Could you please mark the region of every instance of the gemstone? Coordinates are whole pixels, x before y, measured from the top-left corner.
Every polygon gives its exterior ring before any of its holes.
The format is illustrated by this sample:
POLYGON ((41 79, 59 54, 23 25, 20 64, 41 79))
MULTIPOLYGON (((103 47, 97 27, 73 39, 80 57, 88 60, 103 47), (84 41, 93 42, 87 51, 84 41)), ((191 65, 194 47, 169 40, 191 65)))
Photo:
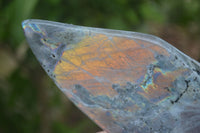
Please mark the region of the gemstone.
POLYGON ((200 129, 200 64, 175 48, 171 45, 160 38, 150 35, 141 33, 106 29, 86 27, 41 20, 25 20, 22 24, 26 38, 33 52, 44 69, 53 80, 58 87, 70 100, 107 133, 199 133, 200 129))

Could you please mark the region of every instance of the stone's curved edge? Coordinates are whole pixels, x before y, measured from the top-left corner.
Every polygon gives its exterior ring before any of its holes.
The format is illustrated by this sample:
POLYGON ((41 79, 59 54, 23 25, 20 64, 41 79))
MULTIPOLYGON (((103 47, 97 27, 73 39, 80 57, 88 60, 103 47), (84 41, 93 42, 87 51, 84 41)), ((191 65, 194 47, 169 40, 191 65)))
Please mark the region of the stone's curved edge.
POLYGON ((134 32, 130 31, 114 30, 102 28, 96 28, 83 26, 79 26, 71 24, 67 24, 63 23, 50 21, 46 20, 33 19, 23 20, 22 25, 23 27, 28 24, 31 23, 41 24, 50 25, 54 25, 54 26, 66 28, 66 27, 74 29, 88 30, 93 32, 100 33, 109 34, 117 36, 128 37, 135 39, 139 39, 150 42, 163 47, 167 49, 173 53, 175 51, 182 55, 186 56, 186 58, 188 58, 196 65, 200 66, 200 63, 183 53, 181 51, 174 47, 170 44, 162 39, 153 35, 142 33, 134 32))

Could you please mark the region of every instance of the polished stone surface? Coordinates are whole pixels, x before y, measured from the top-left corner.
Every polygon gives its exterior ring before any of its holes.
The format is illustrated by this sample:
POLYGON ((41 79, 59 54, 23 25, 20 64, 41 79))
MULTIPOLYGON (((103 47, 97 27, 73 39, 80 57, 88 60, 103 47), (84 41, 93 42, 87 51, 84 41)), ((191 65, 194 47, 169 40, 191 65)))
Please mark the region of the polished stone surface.
POLYGON ((24 29, 25 35, 30 46, 33 52, 47 73, 54 81, 61 90, 67 95, 69 99, 103 129, 109 133, 199 133, 200 129, 200 64, 175 48, 171 45, 157 37, 150 35, 139 33, 78 26, 41 20, 27 20, 22 23, 24 29))

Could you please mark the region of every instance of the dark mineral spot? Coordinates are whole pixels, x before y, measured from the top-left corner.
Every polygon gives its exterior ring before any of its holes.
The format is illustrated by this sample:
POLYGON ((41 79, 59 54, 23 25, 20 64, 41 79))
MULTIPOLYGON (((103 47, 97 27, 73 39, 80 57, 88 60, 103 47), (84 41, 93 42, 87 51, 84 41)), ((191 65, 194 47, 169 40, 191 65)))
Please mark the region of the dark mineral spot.
POLYGON ((195 69, 192 70, 194 71, 199 75, 200 75, 200 71, 195 69))
POLYGON ((52 56, 54 59, 56 57, 53 53, 52 56))
POLYGON ((181 93, 180 93, 178 97, 173 101, 172 100, 170 101, 172 104, 177 103, 184 94, 185 93, 186 93, 189 87, 189 84, 190 80, 185 80, 186 86, 185 90, 181 93))
POLYGON ((171 90, 167 87, 163 88, 168 91, 169 93, 170 91, 171 90))

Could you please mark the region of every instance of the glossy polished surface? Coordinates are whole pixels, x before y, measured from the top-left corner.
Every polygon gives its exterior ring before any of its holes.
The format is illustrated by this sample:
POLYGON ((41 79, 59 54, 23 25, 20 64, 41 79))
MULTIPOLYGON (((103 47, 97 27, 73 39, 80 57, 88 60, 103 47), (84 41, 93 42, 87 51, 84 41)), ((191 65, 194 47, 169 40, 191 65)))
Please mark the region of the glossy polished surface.
POLYGON ((25 20, 23 24, 24 31, 29 44, 33 52, 49 76, 54 80, 57 85, 70 99, 78 107, 85 113, 103 129, 109 133, 191 133, 198 133, 200 129, 200 67, 199 63, 184 54, 166 42, 156 37, 150 35, 132 32, 112 30, 84 27, 41 20, 25 20))

